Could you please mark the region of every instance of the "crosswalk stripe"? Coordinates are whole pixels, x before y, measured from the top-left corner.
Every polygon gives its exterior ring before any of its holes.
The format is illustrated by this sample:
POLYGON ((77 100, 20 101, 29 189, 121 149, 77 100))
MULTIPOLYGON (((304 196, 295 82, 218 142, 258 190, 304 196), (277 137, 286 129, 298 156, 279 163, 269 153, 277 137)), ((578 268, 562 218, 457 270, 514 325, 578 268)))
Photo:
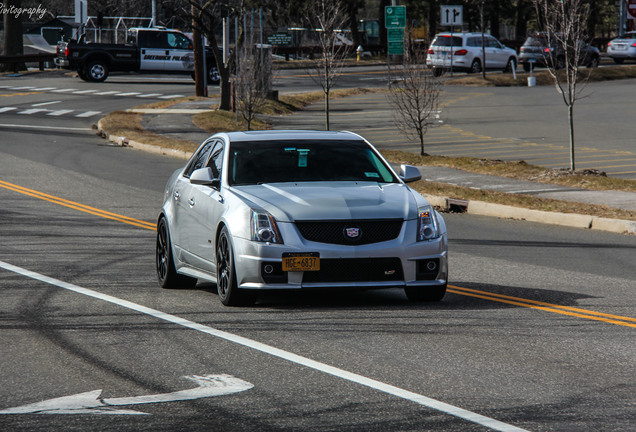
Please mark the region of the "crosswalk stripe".
POLYGON ((31 86, 21 86, 19 87, 10 87, 11 90, 15 90, 32 89, 36 87, 31 86))
POLYGON ((175 94, 177 95, 168 95, 158 97, 161 99, 170 99, 182 97, 185 95, 175 94))
POLYGON ((0 113, 15 110, 18 108, 14 107, 1 107, 0 109, 0 113))
POLYGON ((162 96, 162 94, 155 93, 151 93, 149 94, 140 94, 136 97, 143 98, 154 97, 158 96, 162 96))
POLYGON ((90 117, 102 113, 99 111, 88 111, 81 114, 75 115, 75 117, 90 117))
POLYGON ((32 90, 37 91, 47 91, 54 90, 57 88, 55 87, 46 87, 42 88, 35 88, 32 90))
POLYGON ((67 92, 71 92, 76 90, 78 89, 69 88, 65 88, 67 89, 61 89, 53 90, 52 92, 60 93, 67 92))
POLYGON ((84 90, 74 91, 73 94, 85 94, 97 92, 97 90, 95 89, 86 89, 88 90, 84 90))
POLYGON ((119 91, 105 91, 103 92, 95 93, 95 95, 108 95, 112 94, 119 93, 119 91))
POLYGON ((139 95, 142 93, 138 92, 128 92, 124 93, 118 93, 114 95, 116 96, 128 96, 139 95))
POLYGON ((23 114, 28 115, 44 111, 48 111, 47 109, 39 108, 31 108, 33 109, 29 109, 22 111, 18 112, 18 114, 23 114))
POLYGON ((61 109, 63 110, 59 110, 53 111, 47 114, 47 115, 52 116, 60 116, 74 111, 75 110, 61 109))

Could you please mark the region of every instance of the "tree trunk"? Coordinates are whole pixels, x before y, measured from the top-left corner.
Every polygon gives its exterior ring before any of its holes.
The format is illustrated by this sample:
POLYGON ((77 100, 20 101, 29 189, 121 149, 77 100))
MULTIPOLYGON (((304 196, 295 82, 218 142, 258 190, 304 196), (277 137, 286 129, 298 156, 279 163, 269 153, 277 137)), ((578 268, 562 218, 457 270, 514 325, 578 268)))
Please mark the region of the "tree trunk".
MULTIPOLYGON (((207 77, 207 71, 204 70, 204 61, 203 61, 205 53, 200 32, 193 18, 192 27, 193 33, 192 37, 193 41, 194 69, 195 81, 195 95, 200 97, 207 96, 205 93, 205 84, 207 77)), ((196 13, 196 9, 193 4, 191 11, 194 18, 196 13)))
POLYGON ((325 130, 329 131, 330 130, 329 111, 329 91, 325 92, 325 130))
POLYGON ((575 151, 574 128, 574 115, 573 113, 574 107, 572 103, 568 107, 569 134, 570 148, 570 167, 573 172, 575 169, 575 151))

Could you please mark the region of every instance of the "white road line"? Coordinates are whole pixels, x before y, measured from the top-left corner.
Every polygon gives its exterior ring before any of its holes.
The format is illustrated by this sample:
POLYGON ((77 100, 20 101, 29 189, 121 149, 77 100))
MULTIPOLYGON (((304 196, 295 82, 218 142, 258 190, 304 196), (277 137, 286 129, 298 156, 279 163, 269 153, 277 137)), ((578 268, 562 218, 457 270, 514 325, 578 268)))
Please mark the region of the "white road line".
POLYGON ((51 130, 74 131, 88 131, 93 132, 93 129, 89 128, 62 127, 50 126, 33 125, 11 124, 0 124, 0 127, 16 128, 33 129, 51 130))
POLYGON ((66 92, 70 92, 78 90, 76 89, 71 88, 68 88, 64 89, 60 89, 54 90, 51 92, 61 93, 66 92))
POLYGON ((159 96, 162 96, 162 94, 152 93, 150 94, 141 94, 136 97, 142 98, 153 97, 159 96))
POLYGON ((39 108, 31 108, 33 109, 29 109, 18 112, 17 114, 28 115, 40 112, 47 111, 48 111, 47 109, 39 108))
POLYGON ((105 91, 103 92, 95 93, 95 95, 109 95, 121 92, 119 91, 105 91))
POLYGON ((142 93, 138 92, 127 92, 123 93, 118 93, 114 95, 116 96, 130 96, 139 95, 142 93))
POLYGON ((22 86, 18 87, 10 87, 11 90, 18 90, 29 89, 33 89, 36 87, 32 86, 22 86))
POLYGON ((16 110, 18 108, 14 107, 1 107, 0 109, 0 113, 16 110))
POLYGON ((86 89, 88 90, 84 90, 74 91, 73 94, 83 94, 94 93, 98 91, 99 90, 93 89, 86 89))
POLYGON ((74 116, 76 117, 80 117, 84 118, 93 116, 101 113, 101 111, 89 111, 76 115, 74 116))
POLYGON ((74 111, 75 110, 63 109, 61 110, 52 111, 46 115, 53 116, 60 116, 74 111))
POLYGON ((204 325, 170 314, 125 300, 53 278, 0 261, 0 267, 11 272, 74 292, 101 300, 169 322, 241 345, 312 369, 416 403, 483 426, 491 429, 503 432, 529 432, 520 428, 428 397, 338 368, 253 340, 204 325))
POLYGON ((59 103, 63 102, 61 101, 49 101, 51 102, 46 102, 34 104, 30 105, 34 107, 41 106, 49 105, 59 103))
POLYGON ((53 87, 46 87, 42 88, 35 88, 32 90, 37 91, 45 91, 54 90, 57 88, 53 87))
POLYGON ((182 97, 185 95, 181 95, 177 94, 175 95, 171 95, 161 96, 158 98, 163 99, 170 99, 182 97))

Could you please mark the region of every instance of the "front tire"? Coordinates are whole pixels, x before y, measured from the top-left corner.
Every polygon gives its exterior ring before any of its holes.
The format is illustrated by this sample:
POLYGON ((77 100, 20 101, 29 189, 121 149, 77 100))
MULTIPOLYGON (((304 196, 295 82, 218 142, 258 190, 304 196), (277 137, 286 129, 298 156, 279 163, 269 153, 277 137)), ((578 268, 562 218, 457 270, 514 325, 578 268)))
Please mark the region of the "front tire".
POLYGON ((208 84, 212 84, 217 85, 219 84, 221 79, 220 74, 217 67, 213 66, 208 69, 208 84))
POLYGON ((442 300, 446 292, 447 285, 445 284, 441 286, 429 287, 407 287, 404 289, 407 297, 409 301, 414 302, 437 302, 442 300))
POLYGON ((232 243, 227 227, 223 227, 221 232, 217 241, 216 256, 217 278, 217 291, 221 302, 226 306, 239 306, 251 304, 255 302, 255 294, 242 290, 237 287, 237 282, 232 243))
POLYGON ((511 57, 508 61, 504 70, 503 69, 503 73, 512 73, 515 69, 516 71, 516 63, 515 59, 511 57))
POLYGON ((159 283, 162 288, 192 288, 197 284, 197 279, 178 274, 175 269, 172 251, 170 236, 168 226, 166 219, 163 216, 159 221, 157 229, 156 252, 156 269, 159 283))

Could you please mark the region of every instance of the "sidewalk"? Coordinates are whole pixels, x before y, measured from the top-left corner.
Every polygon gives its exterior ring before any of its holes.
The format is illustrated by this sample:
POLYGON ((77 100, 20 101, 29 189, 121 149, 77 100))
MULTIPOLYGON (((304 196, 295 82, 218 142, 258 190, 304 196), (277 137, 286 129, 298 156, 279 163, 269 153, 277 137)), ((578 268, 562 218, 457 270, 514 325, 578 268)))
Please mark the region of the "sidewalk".
MULTIPOLYGON (((599 205, 636 212, 636 193, 616 191, 593 191, 537 182, 524 181, 488 175, 470 173, 450 168, 425 166, 419 168, 425 180, 479 189, 515 194, 522 194, 551 199, 599 205)), ((405 147, 395 145, 395 138, 401 134, 394 126, 387 107, 371 95, 362 95, 330 101, 332 130, 350 130, 360 134, 380 149, 405 147)), ((576 227, 623 233, 636 234, 636 222, 601 218, 584 215, 544 212, 481 202, 458 203, 467 213, 527 220, 576 227)), ((209 109, 211 101, 181 103, 164 110, 147 110, 143 112, 143 127, 155 133, 200 143, 210 135, 194 127, 190 118, 195 114, 209 109)), ((268 116, 267 120, 273 124, 275 129, 324 129, 324 112, 322 103, 317 103, 300 112, 287 116, 268 116)), ((187 158, 188 154, 171 153, 171 149, 161 149, 141 143, 129 142, 131 147, 187 158)), ((429 196, 430 203, 445 208, 458 205, 457 200, 429 196)), ((121 142, 121 137, 111 137, 110 141, 121 142)))

